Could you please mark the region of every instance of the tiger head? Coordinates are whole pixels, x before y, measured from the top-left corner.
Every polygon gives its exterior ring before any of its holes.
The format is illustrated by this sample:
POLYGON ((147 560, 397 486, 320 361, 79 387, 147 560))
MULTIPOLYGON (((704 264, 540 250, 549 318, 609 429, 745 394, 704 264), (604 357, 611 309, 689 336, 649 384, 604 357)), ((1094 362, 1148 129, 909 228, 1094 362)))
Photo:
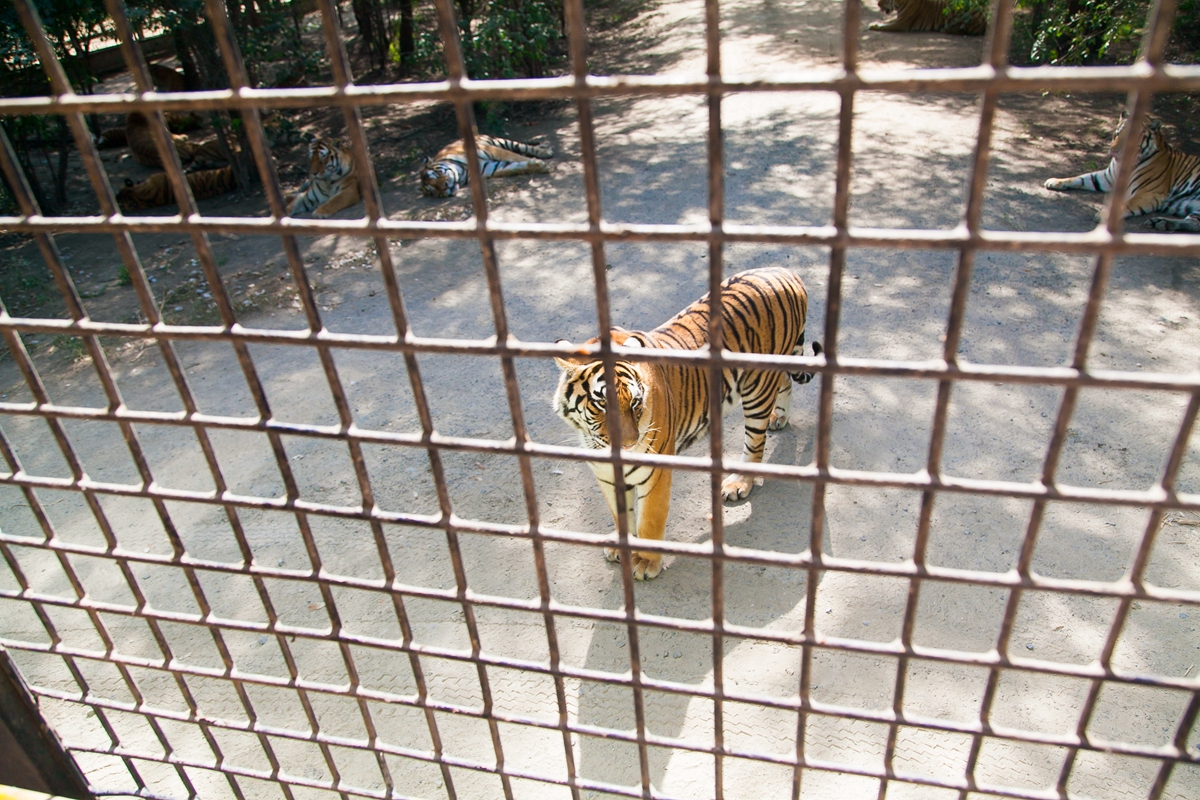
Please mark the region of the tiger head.
MULTIPOLYGON (((1166 149, 1166 143, 1162 128, 1162 122, 1156 119, 1148 119, 1143 127, 1142 138, 1138 152, 1138 162, 1143 161, 1149 158, 1158 151, 1166 149)), ((1124 113, 1114 133, 1110 146, 1109 157, 1113 159, 1118 159, 1122 145, 1123 135, 1129 123, 1124 113)))
POLYGON ((340 139, 318 138, 309 142, 310 170, 310 175, 330 180, 339 178, 350 172, 353 168, 353 158, 351 153, 340 139))
MULTIPOLYGON (((606 384, 603 363, 585 358, 555 359, 562 371, 552 402, 553 410, 580 434, 582 446, 589 449, 608 449, 610 441, 607 408, 606 384)), ((623 449, 637 449, 652 430, 651 376, 646 364, 617 361, 614 368, 623 449)), ((615 328, 612 332, 613 343, 628 347, 641 347, 644 343, 638 335, 615 328)), ((596 344, 599 339, 593 338, 584 344, 596 344)))
POLYGON ((442 163, 426 161, 420 175, 422 193, 426 196, 437 198, 450 197, 456 195, 458 188, 455 171, 450 167, 442 163))

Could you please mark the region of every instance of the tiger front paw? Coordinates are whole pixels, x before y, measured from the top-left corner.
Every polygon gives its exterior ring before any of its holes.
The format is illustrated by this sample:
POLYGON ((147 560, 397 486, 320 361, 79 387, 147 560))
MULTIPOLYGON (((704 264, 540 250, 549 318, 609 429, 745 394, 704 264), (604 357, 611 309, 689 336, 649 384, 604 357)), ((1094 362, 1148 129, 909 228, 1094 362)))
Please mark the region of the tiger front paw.
POLYGON ((550 168, 545 162, 540 159, 531 159, 529 162, 529 172, 534 173, 546 173, 550 172, 550 168))
POLYGON ((1064 180, 1051 178, 1046 180, 1043 184, 1044 188, 1055 191, 1064 191, 1066 188, 1064 180))
MULTIPOLYGON (((631 567, 635 580, 649 580, 658 576, 662 567, 662 553, 648 553, 633 551, 632 556, 631 567)), ((605 547, 604 554, 607 561, 614 562, 620 562, 620 549, 605 547)))
POLYGON ((789 410, 781 406, 776 406, 769 418, 768 423, 768 429, 774 431, 781 430, 788 424, 789 418, 789 410))
POLYGON ((735 473, 727 476, 722 483, 722 499, 728 502, 744 499, 749 495, 753 486, 753 481, 751 477, 735 473))
POLYGON ((547 145, 537 145, 533 147, 532 151, 535 156, 540 159, 547 158, 551 158, 555 155, 553 149, 547 145))

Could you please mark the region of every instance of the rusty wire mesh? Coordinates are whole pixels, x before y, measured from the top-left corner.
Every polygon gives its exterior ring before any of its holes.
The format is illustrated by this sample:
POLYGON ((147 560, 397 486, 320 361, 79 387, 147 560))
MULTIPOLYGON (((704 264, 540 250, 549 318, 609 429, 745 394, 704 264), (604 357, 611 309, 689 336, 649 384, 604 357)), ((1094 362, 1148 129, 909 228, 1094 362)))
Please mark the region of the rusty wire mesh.
MULTIPOLYGON (((1131 67, 1012 69, 1005 64, 1015 2, 998 0, 981 66, 962 69, 870 71, 857 68, 858 2, 845 3, 842 67, 775 78, 733 78, 721 72, 719 3, 707 1, 707 76, 594 77, 588 74, 581 2, 566 2, 571 74, 538 80, 476 81, 466 79, 450 2, 436 3, 450 77, 439 83, 356 87, 349 72, 335 10, 327 0, 319 2, 335 85, 308 89, 251 89, 220 0, 206 2, 232 88, 195 93, 156 93, 120 0, 107 2, 137 92, 86 96, 74 93, 28 0, 15 2, 55 93, 50 97, 0 99, 0 114, 64 114, 101 207, 96 217, 41 216, 6 139, 0 161, 22 212, 0 220, 0 228, 34 236, 70 312, 67 321, 0 316, 0 331, 34 398, 32 403, 0 403, 0 414, 43 419, 72 476, 58 479, 24 470, 7 438, 0 438, 7 469, 0 481, 19 488, 42 529, 41 539, 0 532, 0 551, 21 587, 1 594, 34 610, 50 642, 0 638, 5 648, 62 657, 77 689, 35 688, 44 697, 88 706, 109 741, 79 741, 63 730, 73 752, 119 758, 136 793, 148 796, 147 764, 169 764, 188 796, 197 796, 196 773, 220 773, 237 799, 258 796, 257 778, 276 783, 289 800, 301 789, 325 789, 347 797, 400 797, 392 772, 419 761, 439 769, 446 796, 456 797, 455 769, 492 773, 509 799, 517 779, 560 786, 574 799, 591 790, 632 797, 667 797, 650 785, 649 749, 663 747, 712 756, 714 781, 707 795, 724 797, 726 759, 750 759, 792 768, 792 797, 812 770, 875 778, 880 798, 895 784, 1022 798, 1065 797, 1079 753, 1095 751, 1139 758, 1155 765, 1149 798, 1161 797, 1178 765, 1200 762, 1186 747, 1200 710, 1200 678, 1133 673, 1116 668, 1111 660, 1135 600, 1200 605, 1200 593, 1149 585, 1143 576, 1163 515, 1171 509, 1200 510, 1200 498, 1174 490, 1200 405, 1200 375, 1117 372, 1088 368, 1087 356, 1115 256, 1128 254, 1200 255, 1200 236, 1123 232, 1120 203, 1107 205, 1102 225, 1085 234, 983 231, 981 213, 996 99, 1004 92, 1061 89, 1125 91, 1135 130, 1144 121, 1156 91, 1200 91, 1200 69, 1160 63, 1176 3, 1157 2, 1148 21, 1143 58, 1131 67), (510 338, 494 242, 514 238, 578 241, 590 244, 601 338, 595 351, 610 371, 618 357, 705 365, 714 386, 725 366, 803 367, 821 375, 815 458, 810 465, 746 465, 751 475, 802 481, 814 487, 809 547, 796 556, 726 545, 719 488, 724 466, 720 414, 715 414, 707 458, 598 453, 536 442, 527 435, 514 363, 518 356, 545 358, 573 350, 510 338), (461 134, 473 143, 473 100, 566 98, 577 107, 587 202, 586 223, 491 222, 474 144, 468 146, 473 220, 429 223, 385 218, 359 108, 432 99, 453 101, 461 134), (611 344, 605 244, 629 240, 707 244, 710 292, 719 293, 726 243, 822 244, 830 249, 823 357, 624 352, 611 344), (565 604, 551 597, 544 552, 546 543, 632 547, 624 507, 613 538, 553 529, 540 523, 532 464, 546 458, 663 465, 712 475, 712 539, 707 543, 637 542, 637 548, 710 560, 712 609, 708 619, 691 620, 639 612, 628 558, 621 560, 624 604, 616 610, 565 604), (950 231, 869 229, 848 225, 854 94, 868 90, 980 93, 982 118, 962 223, 950 231), (724 218, 721 100, 731 92, 831 91, 841 98, 832 225, 815 227, 727 224, 724 218), (705 99, 708 118, 708 222, 668 225, 606 223, 602 212, 592 111, 595 98, 688 93, 705 99), (957 357, 975 256, 983 250, 1054 251, 1095 255, 1092 282, 1069 366, 1043 368, 959 363, 957 357), (863 246, 952 250, 958 254, 942 359, 906 362, 840 357, 837 348, 843 272, 848 251, 863 246), (1146 491, 1085 489, 1055 480, 1079 390, 1096 387, 1182 393, 1188 404, 1158 483, 1146 491), (959 380, 1048 385, 1064 388, 1039 480, 1027 483, 943 475, 941 457, 951 391, 959 380), (925 468, 913 474, 845 470, 830 466, 834 381, 837 376, 906 377, 937 382, 937 401, 925 468), (259 113, 264 107, 340 106, 364 183, 365 219, 317 220, 288 218, 259 113), (478 239, 497 337, 483 342, 416 337, 411 330, 387 238, 397 236, 478 239), (166 110, 239 108, 270 209, 265 218, 228 218, 199 214, 161 115, 166 110), (1045 577, 1030 567, 1043 513, 1049 501, 1134 506, 1152 510, 1129 571, 1115 582, 1045 577), (396 336, 334 333, 324 327, 295 237, 336 233, 375 241, 396 336), (925 564, 932 508, 939 492, 1023 498, 1033 502, 1015 569, 990 573, 925 564), (915 550, 898 564, 833 557, 822 549, 826 489, 837 484, 917 490, 922 497, 915 550), (156 142, 181 210, 179 217, 121 216, 82 114, 118 110, 150 111, 156 142), (280 236, 308 326, 300 332, 244 326, 226 292, 207 236, 226 232, 280 236), (436 430, 418 365, 422 354, 470 355, 500 360, 515 437, 507 442, 441 435, 436 430), (1010 655, 1010 639, 1023 593, 1033 590, 1113 599, 1117 609, 1097 661, 1076 665, 1010 655), (901 636, 891 643, 822 637, 815 619, 818 578, 830 571, 894 577, 909 582, 901 636), (999 639, 987 653, 915 645, 913 633, 921 587, 931 580, 1007 590, 999 639), (189 234, 222 320, 214 327, 165 324, 131 234, 172 230, 189 234), (417 435, 359 428, 334 362, 335 348, 402 353, 421 425, 417 435), (56 232, 111 232, 139 297, 143 324, 93 321, 55 249, 56 232), (456 517, 441 469, 443 450, 508 454, 518 465, 528 524, 509 526, 456 517), (1082 678, 1092 687, 1070 734, 1044 733, 993 726, 989 718, 1001 676, 1010 671, 1082 678), (315 349, 337 408, 337 425, 298 424, 270 406, 249 347, 263 343, 315 349), (806 575, 804 622, 800 630, 767 630, 728 622, 725 611, 725 566, 734 563, 781 567, 806 575), (1187 698, 1173 734, 1165 746, 1099 740, 1087 728, 1105 684, 1149 686, 1175 691, 1187 698), (891 657, 898 663, 891 711, 874 711, 822 703, 810 696, 813 653, 821 649, 891 657), (523 539, 532 545, 540 596, 528 601, 480 594, 469 587, 456 536, 465 532, 523 539), (986 668, 989 677, 980 710, 966 723, 912 715, 904 704, 906 664, 915 660, 986 668), (175 348, 183 340, 231 345, 258 409, 253 419, 207 414, 199 407, 175 348), (81 336, 107 396, 104 408, 55 405, 22 342, 34 332, 81 336), (151 340, 158 346, 185 409, 181 414, 142 410, 124 404, 98 337, 151 340), (426 451, 439 496, 437 515, 402 514, 378 508, 363 448, 370 444, 426 451), (357 506, 316 503, 300 496, 284 444, 285 435, 321 439, 348 447, 362 500, 357 506), (726 685, 722 643, 732 636, 794 645, 800 652, 798 693, 780 700, 726 685), (279 499, 230 492, 208 433, 215 430, 258 431, 268 436, 287 492, 279 499), (183 491, 156 484, 134 426, 174 426, 195 432, 216 487, 214 492, 183 491), (986 741, 996 739, 1059 747, 1064 753, 1056 786, 1042 789, 987 785, 977 779, 976 765, 986 741), (681 684, 646 676, 639 655, 639 629, 689 631, 712 639, 712 684, 681 684), (453 589, 403 584, 385 542, 384 525, 393 523, 445 532, 455 578, 453 589), (815 714, 883 724, 888 729, 884 758, 873 769, 815 758, 806 752, 806 727, 815 714), (309 526, 313 516, 362 520, 373 533, 385 579, 329 574, 309 526), (629 645, 628 672, 618 674, 570 666, 560 656, 555 623, 559 617, 624 625, 629 645), (141 475, 133 485, 89 479, 63 425, 66 419, 116 423, 141 475), (532 612, 542 618, 550 658, 539 663, 487 652, 475 624, 478 607, 532 612), (796 724, 795 751, 784 756, 726 744, 722 719, 728 701, 788 711, 796 724), (172 523, 169 502, 221 507, 237 537, 243 560, 233 564, 190 555, 172 523), (294 515, 312 567, 288 571, 257 560, 238 517, 250 509, 294 515), (898 737, 912 729, 962 734, 971 740, 965 771, 955 778, 907 772, 894 764, 898 737), (653 734, 646 721, 645 691, 711 699, 714 725, 707 745, 653 734), (170 557, 124 549, 98 498, 107 494, 150 500, 174 547, 170 557), (579 775, 572 741, 579 734, 627 742, 637 748, 641 785, 618 786, 579 775), (550 677, 558 710, 555 721, 496 709, 488 670, 507 667, 550 677), (566 681, 580 678, 630 691, 636 725, 632 732, 583 723, 570 713, 566 681), (345 632, 333 589, 384 590, 403 635, 394 641, 345 632), (405 609, 415 599, 444 600, 460 606, 471 647, 458 651, 416 642, 405 609), (557 775, 506 765, 502 724, 544 729, 560 738, 566 773, 557 775), (204 598, 202 572, 248 577, 267 612, 266 623, 218 617, 204 598), (79 493, 106 538, 103 548, 65 541, 56 531, 40 500, 45 489, 79 493), (285 624, 274 610, 267 582, 274 577, 306 582, 319 592, 329 620, 325 630, 285 624), (433 657, 473 666, 483 704, 469 708, 432 699, 423 679, 423 662, 433 657), (357 680, 356 646, 406 659, 416 679, 415 695, 380 691, 357 680), (495 756, 466 759, 443 752, 435 711, 470 716, 486 723, 495 756), (179 572, 201 613, 155 609, 140 590, 135 570, 151 564, 179 572), (428 729, 429 749, 393 746, 376 735, 372 703, 416 708, 428 729), (241 670, 225 639, 232 632, 274 637, 288 662, 289 678, 241 670), (335 644, 351 682, 340 687, 305 677, 290 652, 296 638, 335 644), (296 692, 309 727, 288 730, 260 722, 246 687, 271 686, 296 692), (128 606, 90 598, 71 558, 105 558, 119 568, 135 602, 128 606), (71 581, 74 597, 38 593, 23 576, 17 552, 52 552, 71 581), (325 694, 353 700, 366 736, 350 738, 322 730, 310 699, 325 694), (219 667, 197 665, 173 651, 163 628, 174 623, 206 630, 220 655, 219 667), (287 739, 315 744, 331 778, 318 780, 286 772, 272 749, 287 739), (206 713, 187 680, 218 679, 236 692, 245 720, 206 713), (107 631, 113 617, 144 620, 159 654, 124 654, 107 631), (271 766, 264 771, 231 764, 217 739, 227 730, 253 735, 271 766), (367 753, 379 766, 383 789, 351 785, 342 778, 334 750, 367 753), (55 608, 85 612, 102 644, 99 650, 58 634, 52 618, 55 608), (170 675, 187 708, 155 704, 140 692, 135 669, 170 675), (162 751, 128 745, 109 719, 121 711, 145 718, 162 751), (81 665, 95 660, 115 665, 132 702, 90 686, 81 665), (197 726, 210 750, 206 759, 179 755, 164 727, 172 722, 197 726)), ((1128 187, 1137 139, 1128 137, 1113 197, 1128 187)), ((711 337, 720 342, 719 315, 711 337)))

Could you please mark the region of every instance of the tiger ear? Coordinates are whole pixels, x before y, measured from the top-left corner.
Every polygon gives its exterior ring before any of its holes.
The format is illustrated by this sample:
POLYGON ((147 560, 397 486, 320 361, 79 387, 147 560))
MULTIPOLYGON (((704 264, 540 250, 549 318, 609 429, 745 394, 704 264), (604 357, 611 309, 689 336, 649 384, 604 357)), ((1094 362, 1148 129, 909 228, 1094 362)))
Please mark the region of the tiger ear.
POLYGON ((1146 129, 1152 132, 1159 131, 1162 127, 1162 122, 1157 119, 1149 119, 1146 124, 1146 129))
MULTIPOLYGON (((579 365, 567 359, 561 357, 555 356, 554 360, 559 367, 564 372, 570 372, 579 366, 579 365)), ((560 338, 555 341, 555 344, 561 344, 568 345, 572 344, 566 339, 560 338)))

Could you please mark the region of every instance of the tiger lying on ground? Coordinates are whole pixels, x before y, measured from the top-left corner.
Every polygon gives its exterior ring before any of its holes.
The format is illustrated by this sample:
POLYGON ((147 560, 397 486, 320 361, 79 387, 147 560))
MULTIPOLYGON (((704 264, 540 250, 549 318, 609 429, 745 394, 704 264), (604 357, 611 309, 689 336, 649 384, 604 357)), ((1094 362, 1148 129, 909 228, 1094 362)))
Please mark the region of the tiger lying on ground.
MULTIPOLYGON (((165 173, 158 173, 136 184, 126 178, 125 186, 117 193, 117 200, 123 212, 127 214, 138 210, 171 204, 177 202, 165 173)), ((198 201, 233 191, 237 188, 231 165, 220 169, 191 172, 185 174, 194 199, 198 201)))
POLYGON ((361 198, 359 182, 352 152, 338 139, 319 138, 312 141, 309 146, 310 162, 310 176, 297 191, 286 195, 287 213, 291 215, 313 211, 316 217, 327 217, 359 202, 361 198))
MULTIPOLYGON (((1200 232, 1200 156, 1185 154, 1171 147, 1161 129, 1161 121, 1151 119, 1145 124, 1125 206, 1125 217, 1159 212, 1168 216, 1151 217, 1149 221, 1157 230, 1200 232)), ((1110 161, 1105 169, 1069 178, 1046 180, 1045 188, 1058 191, 1075 190, 1109 192, 1116 179, 1117 159, 1126 122, 1123 118, 1115 131, 1109 151, 1110 161)))
MULTIPOLYGON (((203 125, 199 115, 191 112, 187 113, 173 112, 164 112, 165 121, 170 132, 175 134, 179 134, 199 128, 203 125)), ((104 129, 98 136, 93 136, 93 140, 100 149, 124 146, 128 145, 128 140, 125 126, 104 129)))
MULTIPOLYGON (((614 369, 623 450, 636 453, 675 454, 695 442, 709 426, 709 382, 706 368, 675 364, 617 361, 614 369)), ((784 268, 766 268, 737 273, 722 284, 722 307, 725 349, 735 352, 787 355, 802 354, 807 307, 807 293, 800 278, 784 268)), ((813 374, 728 368, 724 370, 722 410, 729 410, 740 398, 745 422, 744 461, 761 463, 767 429, 779 430, 788 423, 792 380, 807 384, 813 374)), ((609 449, 604 370, 601 362, 588 357, 556 360, 562 371, 552 403, 554 410, 579 432, 584 447, 597 450, 609 449)), ((631 533, 642 539, 662 540, 670 502, 671 469, 625 465, 624 470, 631 533)), ((697 350, 708 347, 710 306, 707 294, 649 333, 612 330, 613 343, 621 346, 697 350)), ((635 579, 653 579, 661 570, 661 553, 634 551, 631 566, 635 579)), ((615 520, 617 511, 612 464, 589 462, 615 520)), ((723 481, 722 494, 725 500, 743 499, 752 491, 752 477, 731 472, 723 481)), ((619 551, 606 547, 605 556, 611 561, 619 559, 619 551)), ((820 344, 813 342, 813 354, 821 354, 820 344)))
MULTIPOLYGON (((524 174, 549 172, 549 168, 541 159, 553 157, 553 150, 548 146, 527 144, 508 139, 480 135, 475 138, 483 178, 512 176, 524 174)), ((459 187, 467 185, 468 179, 467 160, 463 140, 458 140, 440 150, 431 162, 427 160, 421 172, 422 193, 431 197, 450 197, 456 194, 459 187)))
POLYGON ((873 23, 868 27, 872 30, 892 32, 941 32, 957 35, 983 35, 986 30, 986 17, 978 8, 971 8, 967 14, 949 15, 945 14, 948 4, 947 0, 878 0, 878 8, 885 13, 898 12, 894 18, 873 23))
MULTIPOLYGON (((125 135, 134 161, 144 166, 161 168, 163 166, 151 131, 149 118, 139 112, 131 112, 126 116, 125 135)), ((184 165, 211 166, 228 162, 217 141, 201 144, 191 143, 185 135, 172 134, 171 137, 179 154, 180 160, 184 165)))

